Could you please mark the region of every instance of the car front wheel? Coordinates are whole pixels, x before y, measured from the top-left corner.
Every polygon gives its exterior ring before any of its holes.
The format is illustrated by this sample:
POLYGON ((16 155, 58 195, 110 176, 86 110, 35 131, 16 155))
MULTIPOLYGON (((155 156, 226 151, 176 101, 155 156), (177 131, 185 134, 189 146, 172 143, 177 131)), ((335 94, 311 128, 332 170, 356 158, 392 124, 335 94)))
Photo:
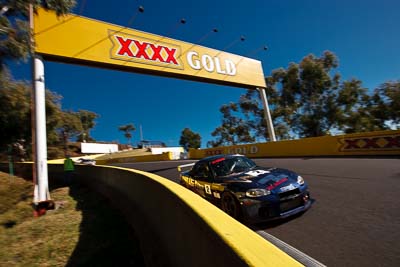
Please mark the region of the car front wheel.
POLYGON ((221 207, 223 211, 232 217, 238 220, 242 219, 241 218, 241 211, 240 206, 238 202, 234 196, 231 193, 225 192, 222 194, 221 201, 221 207))

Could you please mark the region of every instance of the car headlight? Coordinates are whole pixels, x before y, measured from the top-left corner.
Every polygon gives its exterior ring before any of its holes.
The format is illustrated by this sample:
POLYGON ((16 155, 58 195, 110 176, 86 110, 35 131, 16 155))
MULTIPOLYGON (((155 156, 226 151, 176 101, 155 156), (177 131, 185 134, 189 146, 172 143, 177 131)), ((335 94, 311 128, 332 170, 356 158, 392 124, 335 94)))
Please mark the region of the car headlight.
POLYGON ((246 196, 249 197, 258 197, 268 195, 271 193, 269 190, 264 189, 260 189, 256 188, 258 189, 250 189, 246 191, 246 196))
POLYGON ((297 182, 299 185, 303 185, 304 183, 304 179, 302 178, 303 177, 299 175, 297 178, 297 182))

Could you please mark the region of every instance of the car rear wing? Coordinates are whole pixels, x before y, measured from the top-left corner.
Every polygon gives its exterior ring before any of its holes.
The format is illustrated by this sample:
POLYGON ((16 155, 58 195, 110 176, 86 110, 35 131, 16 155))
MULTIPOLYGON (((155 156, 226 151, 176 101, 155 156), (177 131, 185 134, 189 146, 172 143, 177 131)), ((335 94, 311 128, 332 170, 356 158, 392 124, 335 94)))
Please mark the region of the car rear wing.
POLYGON ((177 166, 178 172, 181 172, 183 168, 190 168, 188 167, 192 168, 195 164, 196 163, 191 163, 189 164, 188 164, 177 166))

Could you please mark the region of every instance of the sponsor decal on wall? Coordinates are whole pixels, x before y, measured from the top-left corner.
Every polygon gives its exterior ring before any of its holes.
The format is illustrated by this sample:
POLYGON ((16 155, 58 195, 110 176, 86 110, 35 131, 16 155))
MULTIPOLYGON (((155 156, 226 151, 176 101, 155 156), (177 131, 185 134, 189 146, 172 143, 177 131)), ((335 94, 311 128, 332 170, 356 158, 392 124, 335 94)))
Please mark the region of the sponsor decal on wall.
POLYGON ((227 147, 223 149, 208 149, 205 151, 205 155, 208 156, 210 156, 222 154, 233 154, 250 155, 254 155, 258 153, 259 151, 259 149, 257 145, 243 145, 245 146, 231 147, 227 147))
POLYGON ((221 149, 213 149, 209 150, 206 150, 205 153, 206 156, 210 156, 223 154, 223 150, 221 149))
POLYGON ((373 150, 371 151, 380 150, 385 151, 396 150, 400 150, 400 135, 386 135, 384 136, 371 136, 352 138, 342 138, 338 140, 341 145, 339 151, 345 152, 362 151, 368 151, 373 150))
POLYGON ((259 148, 255 145, 250 145, 252 146, 244 146, 233 148, 228 148, 228 154, 241 154, 245 155, 250 154, 257 154, 259 152, 259 148))

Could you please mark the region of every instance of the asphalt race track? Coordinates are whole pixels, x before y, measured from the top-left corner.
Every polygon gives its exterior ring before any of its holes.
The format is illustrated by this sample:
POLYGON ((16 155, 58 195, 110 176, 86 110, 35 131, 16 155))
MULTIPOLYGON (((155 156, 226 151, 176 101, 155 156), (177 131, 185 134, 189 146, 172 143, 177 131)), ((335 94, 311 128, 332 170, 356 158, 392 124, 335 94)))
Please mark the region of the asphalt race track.
MULTIPOLYGON (((299 216, 284 221, 248 226, 256 231, 265 231, 328 266, 400 266, 400 158, 297 158, 281 159, 256 159, 257 164, 261 166, 273 166, 291 169, 297 172, 305 178, 309 185, 311 196, 314 202, 310 210, 299 216)), ((178 181, 178 174, 176 166, 193 161, 175 161, 169 162, 135 163, 115 164, 118 166, 142 170, 156 174, 174 181, 178 181)))

